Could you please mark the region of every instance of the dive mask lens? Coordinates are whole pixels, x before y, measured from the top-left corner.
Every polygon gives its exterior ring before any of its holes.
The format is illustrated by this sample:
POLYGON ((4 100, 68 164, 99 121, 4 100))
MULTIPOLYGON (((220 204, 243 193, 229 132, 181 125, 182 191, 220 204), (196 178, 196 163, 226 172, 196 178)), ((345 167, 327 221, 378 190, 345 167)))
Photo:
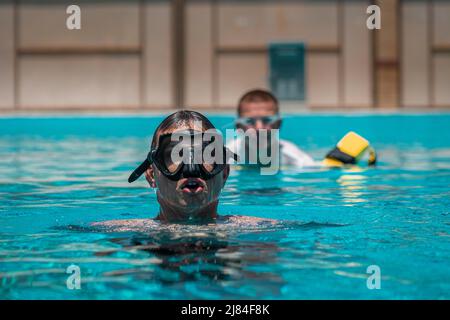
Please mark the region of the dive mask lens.
POLYGON ((163 154, 162 158, 164 163, 164 167, 166 168, 168 172, 173 173, 174 173, 178 170, 182 163, 182 159, 183 155, 182 153, 179 157, 175 158, 171 156, 172 150, 173 149, 168 148, 161 152, 163 152, 163 154))
POLYGON ((275 116, 252 117, 241 117, 237 119, 236 123, 239 124, 246 126, 254 126, 258 120, 262 122, 265 125, 272 125, 281 118, 277 115, 273 115, 275 116))
POLYGON ((155 150, 154 162, 157 167, 164 175, 169 176, 176 174, 181 168, 183 164, 187 162, 187 159, 190 155, 190 146, 191 134, 184 132, 178 132, 170 134, 165 134, 160 136, 158 144, 155 150))
POLYGON ((236 120, 236 123, 245 126, 252 126, 256 124, 255 118, 249 117, 241 117, 236 120))
POLYGON ((273 124, 280 119, 278 115, 273 115, 275 116, 266 116, 261 118, 261 121, 266 125, 271 125, 273 124))

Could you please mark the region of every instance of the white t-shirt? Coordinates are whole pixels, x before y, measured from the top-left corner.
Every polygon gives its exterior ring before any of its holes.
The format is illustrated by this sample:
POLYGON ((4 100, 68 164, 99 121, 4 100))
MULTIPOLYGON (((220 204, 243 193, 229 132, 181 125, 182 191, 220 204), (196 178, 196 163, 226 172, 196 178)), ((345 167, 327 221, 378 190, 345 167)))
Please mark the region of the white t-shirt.
MULTIPOLYGON (((304 167, 314 166, 316 165, 312 157, 298 147, 294 144, 288 141, 280 139, 279 143, 280 145, 281 159, 281 165, 287 166, 304 167)), ((242 142, 242 138, 236 138, 227 142, 226 146, 233 152, 239 155, 243 153, 244 144, 242 142)))

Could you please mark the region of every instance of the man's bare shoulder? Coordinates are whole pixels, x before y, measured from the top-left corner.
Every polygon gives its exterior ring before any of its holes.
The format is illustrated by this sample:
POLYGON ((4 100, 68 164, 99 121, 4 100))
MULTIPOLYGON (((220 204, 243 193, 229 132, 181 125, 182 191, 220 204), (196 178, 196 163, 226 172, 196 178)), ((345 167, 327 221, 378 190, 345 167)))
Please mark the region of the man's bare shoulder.
MULTIPOLYGON (((158 229, 161 228, 165 229, 171 226, 175 226, 175 224, 163 223, 153 219, 126 219, 122 220, 111 220, 91 223, 91 227, 97 228, 113 232, 145 231, 158 229)), ((233 215, 226 215, 222 216, 219 216, 215 221, 198 226, 202 228, 206 227, 212 229, 231 228, 238 227, 242 229, 248 228, 251 229, 263 226, 273 226, 280 222, 276 220, 249 216, 233 215)), ((182 224, 176 224, 177 226, 182 227, 182 224)))
POLYGON ((91 227, 103 228, 112 230, 117 231, 131 231, 140 230, 146 228, 153 228, 159 225, 159 223, 152 219, 125 219, 121 220, 111 220, 91 223, 91 227))
POLYGON ((219 219, 220 222, 235 224, 260 225, 258 224, 266 223, 273 224, 277 224, 278 222, 277 220, 271 219, 262 218, 250 216, 234 215, 229 215, 225 216, 221 216, 219 219))

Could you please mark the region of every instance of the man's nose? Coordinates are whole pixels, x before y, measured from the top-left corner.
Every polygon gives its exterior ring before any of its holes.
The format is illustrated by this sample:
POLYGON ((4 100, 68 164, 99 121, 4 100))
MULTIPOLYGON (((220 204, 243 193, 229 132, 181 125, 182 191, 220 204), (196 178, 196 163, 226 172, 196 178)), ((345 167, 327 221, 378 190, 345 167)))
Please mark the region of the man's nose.
POLYGON ((257 119, 255 123, 255 129, 258 130, 263 129, 265 127, 263 122, 259 119, 257 119))

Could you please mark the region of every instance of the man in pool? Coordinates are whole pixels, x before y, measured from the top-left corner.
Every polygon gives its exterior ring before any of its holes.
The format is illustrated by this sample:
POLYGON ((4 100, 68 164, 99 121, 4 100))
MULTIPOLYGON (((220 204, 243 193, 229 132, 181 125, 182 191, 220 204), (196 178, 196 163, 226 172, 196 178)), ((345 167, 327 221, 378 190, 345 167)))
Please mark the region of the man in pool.
POLYGON ((207 223, 224 222, 252 224, 263 222, 269 222, 273 220, 239 216, 229 216, 219 217, 217 211, 219 196, 228 178, 230 169, 229 158, 237 158, 234 154, 225 148, 221 136, 208 119, 200 113, 193 111, 178 111, 165 118, 155 131, 151 144, 151 149, 146 158, 130 176, 128 180, 130 184, 144 174, 150 186, 156 189, 157 198, 160 208, 156 219, 139 219, 107 221, 93 224, 95 226, 108 227, 116 231, 145 230, 160 223, 207 223), (201 154, 195 154, 196 150, 200 150, 201 154), (208 153, 212 157, 205 157, 208 153), (211 148, 213 143, 215 148, 211 148))
MULTIPOLYGON (((246 93, 240 98, 237 109, 238 117, 236 121, 236 128, 241 129, 245 132, 251 130, 255 130, 257 134, 264 129, 269 131, 273 129, 280 129, 282 121, 279 111, 279 106, 277 98, 272 94, 266 90, 256 89, 246 93)), ((306 153, 289 141, 279 139, 276 145, 279 146, 280 156, 280 164, 287 166, 306 167, 315 165, 314 160, 306 153)), ((227 147, 235 153, 239 155, 254 153, 260 154, 260 149, 251 151, 252 147, 248 142, 249 140, 239 137, 227 142, 227 147)), ((263 144, 257 143, 257 149, 262 145, 268 146, 273 144, 263 144)))

